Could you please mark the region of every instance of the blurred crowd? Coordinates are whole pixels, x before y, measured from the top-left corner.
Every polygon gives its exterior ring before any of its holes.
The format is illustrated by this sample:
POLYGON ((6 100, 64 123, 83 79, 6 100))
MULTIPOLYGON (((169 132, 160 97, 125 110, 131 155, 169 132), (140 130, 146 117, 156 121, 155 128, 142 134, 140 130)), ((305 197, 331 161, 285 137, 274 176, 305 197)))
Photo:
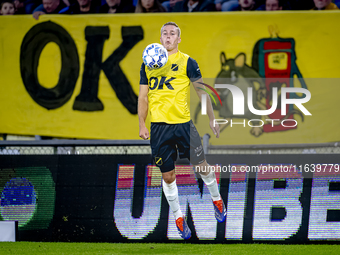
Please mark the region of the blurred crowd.
POLYGON ((35 19, 38 19, 40 15, 47 14, 83 14, 106 13, 114 14, 115 13, 139 13, 162 12, 195 12, 218 11, 266 11, 289 10, 332 10, 339 9, 340 5, 340 0, 2 0, 0 12, 1 15, 26 14, 32 14, 35 19))

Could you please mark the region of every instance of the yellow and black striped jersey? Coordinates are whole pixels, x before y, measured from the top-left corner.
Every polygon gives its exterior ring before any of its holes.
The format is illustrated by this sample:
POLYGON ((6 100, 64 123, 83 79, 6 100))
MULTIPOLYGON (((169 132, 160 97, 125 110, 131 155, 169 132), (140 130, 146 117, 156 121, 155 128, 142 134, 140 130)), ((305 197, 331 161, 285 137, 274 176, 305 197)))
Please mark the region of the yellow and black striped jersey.
POLYGON ((140 76, 140 85, 149 85, 148 99, 151 118, 151 122, 164 122, 170 124, 184 123, 190 121, 190 112, 188 104, 188 96, 190 84, 190 81, 193 82, 201 78, 201 73, 196 61, 185 54, 178 51, 177 53, 170 55, 165 66, 159 69, 149 69, 143 63, 141 67, 140 76))

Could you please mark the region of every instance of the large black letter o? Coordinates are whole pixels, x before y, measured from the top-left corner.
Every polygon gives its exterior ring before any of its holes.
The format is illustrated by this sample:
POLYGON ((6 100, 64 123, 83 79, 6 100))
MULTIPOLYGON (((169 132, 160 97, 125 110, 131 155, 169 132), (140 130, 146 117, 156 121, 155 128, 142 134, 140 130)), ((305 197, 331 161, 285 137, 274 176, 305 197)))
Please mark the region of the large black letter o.
POLYGON ((50 21, 46 22, 40 23, 31 28, 25 36, 21 45, 20 64, 22 79, 27 91, 36 103, 47 109, 55 109, 60 107, 68 101, 72 95, 79 75, 79 58, 76 46, 73 39, 64 28, 50 21), (54 42, 59 46, 61 53, 61 69, 58 82, 56 86, 50 89, 42 87, 39 83, 37 75, 37 70, 40 56, 43 49, 50 42, 54 42))

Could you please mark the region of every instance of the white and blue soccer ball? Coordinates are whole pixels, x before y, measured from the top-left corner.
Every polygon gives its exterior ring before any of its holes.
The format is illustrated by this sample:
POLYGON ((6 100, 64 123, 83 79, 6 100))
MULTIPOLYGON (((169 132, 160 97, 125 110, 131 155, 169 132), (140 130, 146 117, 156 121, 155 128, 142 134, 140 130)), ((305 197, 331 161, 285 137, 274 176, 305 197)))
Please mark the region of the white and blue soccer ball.
POLYGON ((149 45, 144 49, 143 56, 142 56, 144 64, 151 69, 158 69, 162 67, 167 63, 168 57, 168 53, 164 46, 158 43, 153 43, 149 45))

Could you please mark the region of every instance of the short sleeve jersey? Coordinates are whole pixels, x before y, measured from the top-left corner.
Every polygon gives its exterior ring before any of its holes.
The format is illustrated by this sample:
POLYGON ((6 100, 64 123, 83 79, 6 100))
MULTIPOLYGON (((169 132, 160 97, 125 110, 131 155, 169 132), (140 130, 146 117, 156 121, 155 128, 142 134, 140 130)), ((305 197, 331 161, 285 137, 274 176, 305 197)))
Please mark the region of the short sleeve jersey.
POLYGON ((190 121, 190 112, 188 104, 188 95, 190 87, 190 81, 192 82, 196 81, 202 77, 197 62, 184 53, 178 51, 177 53, 170 55, 165 66, 159 69, 149 69, 143 63, 141 67, 140 76, 140 85, 149 85, 148 99, 151 118, 151 122, 164 122, 170 124, 175 124, 184 123, 190 121))

